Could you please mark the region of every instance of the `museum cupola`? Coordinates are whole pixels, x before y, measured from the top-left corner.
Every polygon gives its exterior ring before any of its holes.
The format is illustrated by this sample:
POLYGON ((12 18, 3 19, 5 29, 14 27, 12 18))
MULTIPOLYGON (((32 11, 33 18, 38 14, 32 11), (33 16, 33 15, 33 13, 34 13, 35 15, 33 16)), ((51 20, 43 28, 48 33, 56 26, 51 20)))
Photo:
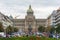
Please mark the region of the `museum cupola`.
POLYGON ((31 7, 31 5, 29 5, 29 9, 27 11, 27 15, 33 15, 33 11, 31 7))

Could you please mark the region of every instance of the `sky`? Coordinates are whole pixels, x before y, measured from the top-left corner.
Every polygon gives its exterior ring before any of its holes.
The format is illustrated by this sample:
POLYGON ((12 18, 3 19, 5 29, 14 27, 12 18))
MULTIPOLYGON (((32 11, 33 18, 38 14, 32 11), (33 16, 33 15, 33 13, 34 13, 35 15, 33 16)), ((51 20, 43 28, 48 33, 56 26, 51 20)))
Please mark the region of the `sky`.
POLYGON ((36 18, 41 18, 39 19, 43 18, 41 19, 46 18, 53 12, 53 11, 58 9, 60 6, 60 0, 0 0, 0 12, 4 14, 5 15, 9 16, 12 15, 13 17, 18 16, 17 18, 26 18, 24 17, 28 14, 26 13, 28 8, 29 8, 29 5, 31 5, 34 12, 34 14, 36 18))

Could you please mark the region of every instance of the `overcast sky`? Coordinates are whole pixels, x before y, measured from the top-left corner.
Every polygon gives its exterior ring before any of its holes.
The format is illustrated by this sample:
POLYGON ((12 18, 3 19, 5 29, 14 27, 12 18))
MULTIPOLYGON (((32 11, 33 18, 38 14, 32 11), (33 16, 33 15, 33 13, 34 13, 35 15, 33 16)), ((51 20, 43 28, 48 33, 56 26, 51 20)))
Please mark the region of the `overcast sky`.
POLYGON ((34 12, 34 14, 36 17, 37 18, 47 18, 52 12, 54 10, 58 9, 60 6, 60 0, 0 0, 0 12, 2 12, 4 14, 9 16, 11 15, 14 16, 12 17, 19 16, 19 18, 24 18, 27 13, 26 12, 30 4, 31 4, 32 8, 34 12))

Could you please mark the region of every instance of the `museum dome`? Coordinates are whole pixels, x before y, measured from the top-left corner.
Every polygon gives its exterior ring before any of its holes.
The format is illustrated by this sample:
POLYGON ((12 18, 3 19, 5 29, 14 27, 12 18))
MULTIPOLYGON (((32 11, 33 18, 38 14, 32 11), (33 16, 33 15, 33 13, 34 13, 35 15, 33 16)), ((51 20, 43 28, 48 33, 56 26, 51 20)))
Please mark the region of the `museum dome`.
POLYGON ((33 13, 33 11, 31 7, 31 5, 29 5, 29 10, 28 8, 27 13, 33 13))

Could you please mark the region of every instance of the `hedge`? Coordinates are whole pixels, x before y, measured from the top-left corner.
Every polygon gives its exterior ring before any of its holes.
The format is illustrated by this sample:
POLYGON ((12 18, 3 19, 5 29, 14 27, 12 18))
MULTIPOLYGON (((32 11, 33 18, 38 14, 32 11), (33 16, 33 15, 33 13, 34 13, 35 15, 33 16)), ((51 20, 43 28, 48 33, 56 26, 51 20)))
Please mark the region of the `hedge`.
POLYGON ((0 40, 60 40, 60 39, 52 38, 40 37, 12 37, 10 38, 0 38, 0 40))

